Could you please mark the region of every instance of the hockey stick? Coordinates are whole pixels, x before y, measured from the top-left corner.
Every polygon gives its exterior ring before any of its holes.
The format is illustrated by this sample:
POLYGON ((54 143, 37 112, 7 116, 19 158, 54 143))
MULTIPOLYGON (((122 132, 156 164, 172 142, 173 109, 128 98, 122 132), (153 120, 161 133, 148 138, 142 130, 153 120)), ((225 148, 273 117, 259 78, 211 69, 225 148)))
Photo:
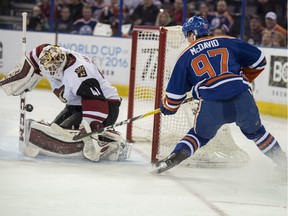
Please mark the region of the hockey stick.
MULTIPOLYGON (((25 108, 26 98, 26 91, 25 91, 20 94, 20 123, 19 128, 20 126, 19 137, 19 149, 21 153, 24 153, 25 149, 25 128, 26 112, 25 108)), ((27 27, 26 29, 27 23, 27 12, 23 12, 22 15, 22 51, 24 55, 25 57, 26 55, 26 35, 27 27)))
MULTIPOLYGON (((81 140, 85 138, 94 134, 101 133, 106 130, 110 129, 114 129, 116 127, 124 125, 137 120, 145 118, 149 116, 154 115, 160 113, 160 108, 157 109, 152 111, 151 111, 141 115, 124 120, 114 124, 100 129, 95 131, 89 132, 91 133, 75 135, 73 138, 73 140, 81 140)), ((183 104, 189 102, 193 100, 193 97, 191 97, 186 99, 181 103, 183 104)))
MULTIPOLYGON (((51 129, 60 134, 68 139, 73 139, 74 141, 81 140, 87 137, 97 133, 101 133, 106 130, 110 129, 114 129, 114 127, 121 126, 140 119, 150 116, 155 114, 160 113, 160 108, 157 109, 138 116, 130 118, 114 124, 89 133, 83 134, 74 135, 55 123, 53 123, 50 125, 51 129)), ((190 102, 195 98, 191 97, 186 99, 181 103, 184 104, 190 102)))

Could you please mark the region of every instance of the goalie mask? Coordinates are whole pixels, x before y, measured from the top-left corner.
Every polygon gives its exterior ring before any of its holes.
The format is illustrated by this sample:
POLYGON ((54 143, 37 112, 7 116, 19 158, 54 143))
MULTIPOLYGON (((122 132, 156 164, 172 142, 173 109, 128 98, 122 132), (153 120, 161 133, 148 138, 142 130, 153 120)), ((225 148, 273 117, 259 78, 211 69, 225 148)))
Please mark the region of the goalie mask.
POLYGON ((66 66, 67 58, 66 53, 63 51, 57 46, 48 46, 44 48, 39 57, 39 66, 41 70, 42 71, 48 75, 57 79, 59 79, 61 80, 63 76, 63 71, 65 64, 66 66))

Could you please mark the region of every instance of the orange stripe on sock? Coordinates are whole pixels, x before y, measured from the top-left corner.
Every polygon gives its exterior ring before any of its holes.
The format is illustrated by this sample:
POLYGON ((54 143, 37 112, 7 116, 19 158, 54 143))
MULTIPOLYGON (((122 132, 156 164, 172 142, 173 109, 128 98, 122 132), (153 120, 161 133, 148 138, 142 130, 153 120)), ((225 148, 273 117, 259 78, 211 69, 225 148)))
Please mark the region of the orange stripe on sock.
POLYGON ((188 136, 186 136, 183 138, 191 142, 193 146, 194 149, 194 153, 198 148, 198 146, 195 140, 192 138, 188 136))
POLYGON ((263 143, 259 146, 257 147, 261 150, 263 150, 267 145, 268 147, 268 145, 270 142, 274 137, 270 134, 268 139, 263 143))

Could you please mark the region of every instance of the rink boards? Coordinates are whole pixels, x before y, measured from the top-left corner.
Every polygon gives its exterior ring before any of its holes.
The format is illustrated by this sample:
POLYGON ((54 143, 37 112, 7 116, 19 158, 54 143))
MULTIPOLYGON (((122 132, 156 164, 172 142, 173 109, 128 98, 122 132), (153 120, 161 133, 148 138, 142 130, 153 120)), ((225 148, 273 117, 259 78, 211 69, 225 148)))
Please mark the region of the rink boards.
MULTIPOLYGON (((27 51, 31 50, 36 46, 43 43, 57 44, 84 54, 90 56, 108 80, 118 89, 119 93, 122 97, 128 97, 130 64, 131 58, 131 38, 120 38, 96 36, 85 36, 66 34, 61 34, 32 32, 28 32, 27 37, 27 51)), ((255 81, 253 84, 253 93, 258 106, 261 113, 288 118, 287 117, 287 73, 288 66, 287 53, 287 49, 281 48, 264 48, 260 48, 264 53, 267 60, 267 65, 265 69, 255 81)), ((0 30, 1 37, 0 40, 0 70, 2 76, 14 67, 16 62, 20 59, 22 47, 21 42, 21 31, 16 31, 0 30)), ((43 78, 37 86, 39 88, 50 88, 49 83, 43 78)))

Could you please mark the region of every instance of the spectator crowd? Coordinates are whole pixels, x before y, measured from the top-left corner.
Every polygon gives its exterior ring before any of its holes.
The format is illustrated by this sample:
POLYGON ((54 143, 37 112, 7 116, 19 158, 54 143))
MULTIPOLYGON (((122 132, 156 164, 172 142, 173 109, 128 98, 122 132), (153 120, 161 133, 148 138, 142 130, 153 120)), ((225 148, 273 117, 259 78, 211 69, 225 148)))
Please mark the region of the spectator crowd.
MULTIPOLYGON (((159 26, 165 26, 182 25, 183 21, 183 14, 186 14, 186 18, 195 15, 203 16, 208 20, 211 30, 211 36, 228 35, 240 37, 240 26, 241 6, 234 0, 220 0, 216 1, 210 0, 203 1, 197 0, 187 0, 187 7, 184 7, 182 0, 123 0, 122 11, 120 11, 119 0, 56 0, 53 11, 53 26, 52 30, 55 32, 88 35, 92 35, 96 26, 102 24, 111 26, 111 36, 124 36, 129 37, 134 25, 159 26), (118 24, 127 25, 131 28, 128 34, 118 35, 118 24)), ((244 40, 254 45, 278 47, 287 47, 287 1, 277 0, 247 0, 246 10, 245 29, 244 40)), ((50 0, 36 0, 35 5, 31 14, 29 14, 28 30, 41 31, 51 31, 50 16, 50 0)))

